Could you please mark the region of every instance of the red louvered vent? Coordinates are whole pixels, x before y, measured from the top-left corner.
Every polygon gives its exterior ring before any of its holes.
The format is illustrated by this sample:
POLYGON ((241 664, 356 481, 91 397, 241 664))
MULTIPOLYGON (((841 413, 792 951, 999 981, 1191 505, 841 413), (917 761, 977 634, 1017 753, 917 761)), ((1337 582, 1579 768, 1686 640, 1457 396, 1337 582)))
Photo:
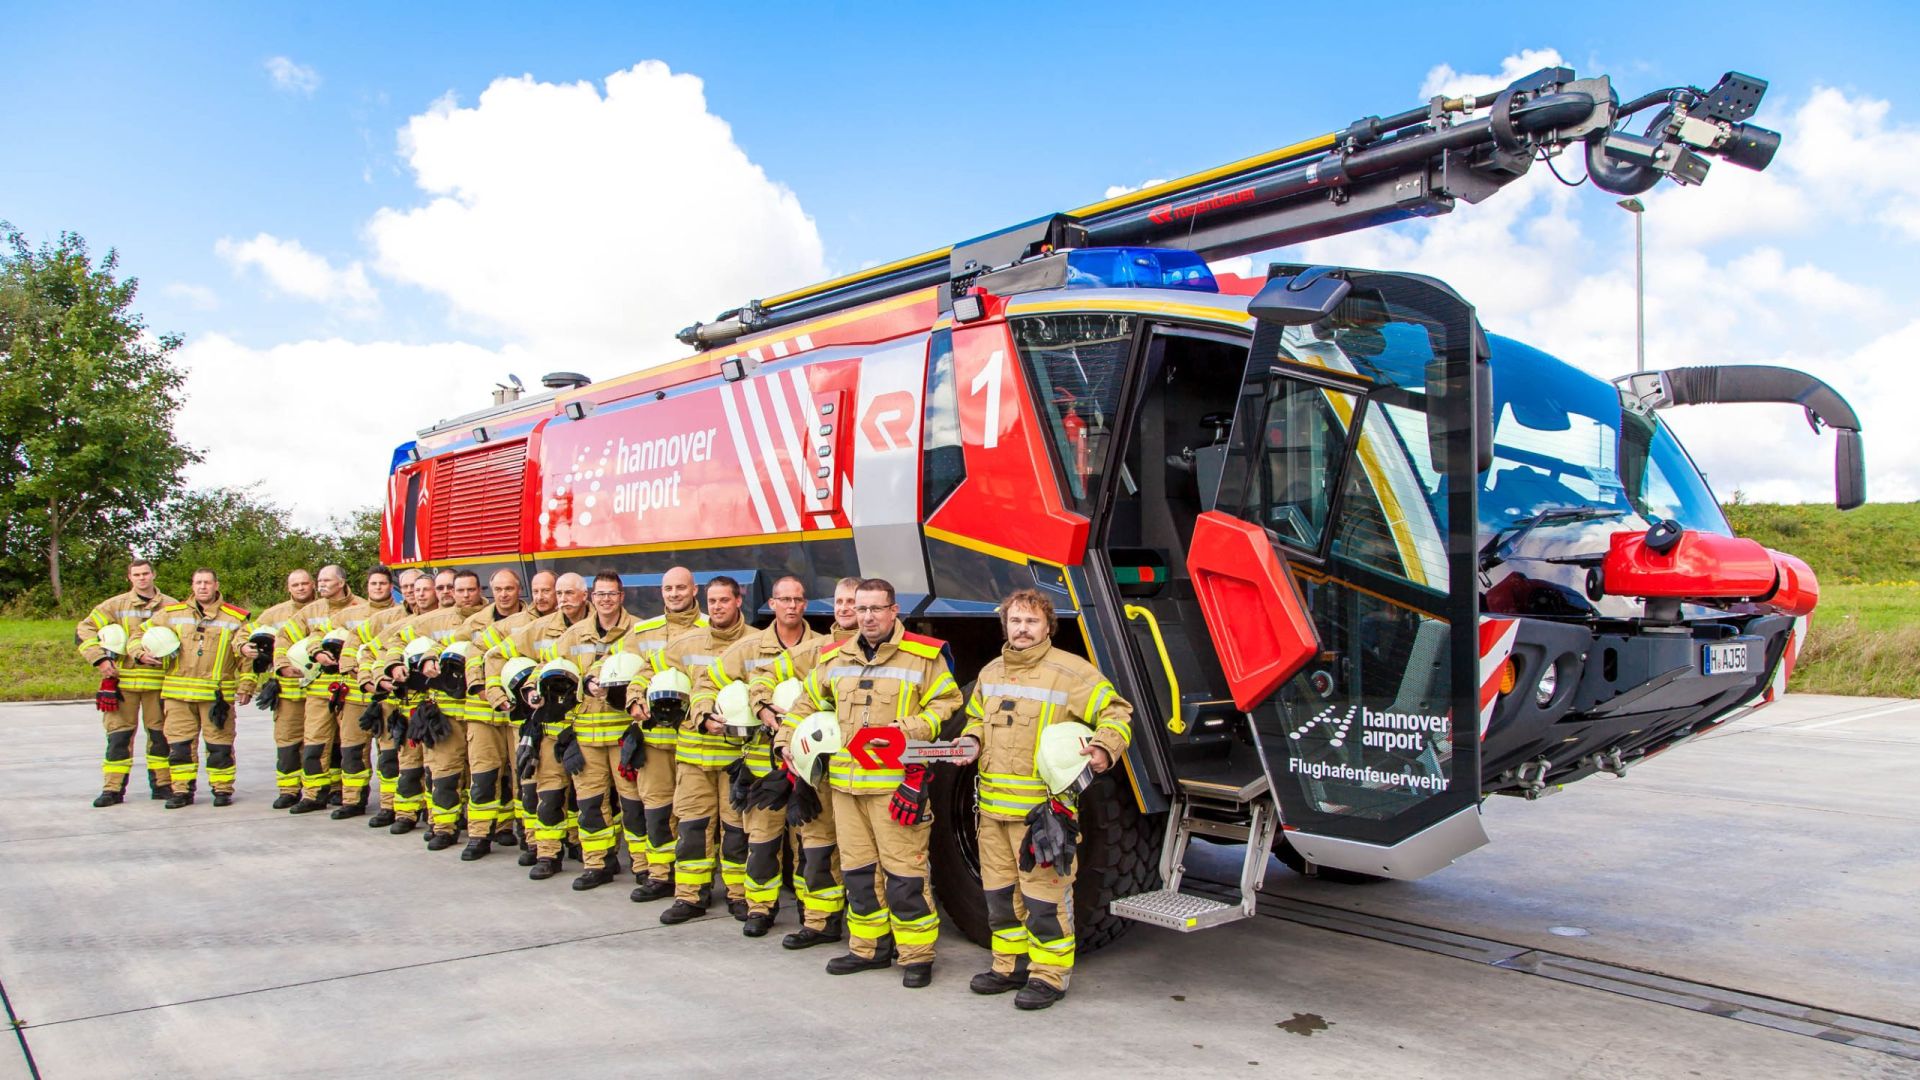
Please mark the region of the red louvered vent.
POLYGON ((427 546, 428 560, 516 552, 519 545, 521 504, 523 498, 526 443, 522 441, 492 449, 465 453, 435 462, 430 500, 431 528, 427 546))

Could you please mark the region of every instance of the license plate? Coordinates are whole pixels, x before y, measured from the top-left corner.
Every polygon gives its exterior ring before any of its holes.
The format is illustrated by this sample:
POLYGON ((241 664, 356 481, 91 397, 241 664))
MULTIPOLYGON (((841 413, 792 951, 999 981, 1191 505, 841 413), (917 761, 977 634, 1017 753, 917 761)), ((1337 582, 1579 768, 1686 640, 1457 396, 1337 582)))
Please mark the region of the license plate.
POLYGON ((1726 642, 1706 645, 1704 650, 1703 671, 1706 676, 1733 673, 1747 673, 1749 669, 1749 645, 1744 642, 1726 642))

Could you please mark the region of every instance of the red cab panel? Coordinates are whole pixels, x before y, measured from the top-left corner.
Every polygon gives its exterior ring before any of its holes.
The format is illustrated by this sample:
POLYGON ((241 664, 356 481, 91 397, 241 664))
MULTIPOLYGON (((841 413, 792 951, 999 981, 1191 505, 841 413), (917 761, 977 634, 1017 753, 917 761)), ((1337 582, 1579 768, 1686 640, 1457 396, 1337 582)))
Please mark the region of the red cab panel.
POLYGON ((1214 510, 1199 514, 1187 558, 1189 573, 1237 708, 1247 711, 1266 699, 1320 650, 1317 635, 1295 581, 1261 528, 1214 510))
POLYGON ((1807 563, 1790 554, 1772 550, 1771 554, 1778 574, 1778 588, 1766 603, 1780 613, 1797 617, 1811 614, 1818 602, 1819 590, 1817 578, 1807 563))
POLYGON ((1648 546, 1646 531, 1612 533, 1603 567, 1604 590, 1610 595, 1654 598, 1761 598, 1773 594, 1778 577, 1772 551, 1753 540, 1687 530, 1664 555, 1648 546))

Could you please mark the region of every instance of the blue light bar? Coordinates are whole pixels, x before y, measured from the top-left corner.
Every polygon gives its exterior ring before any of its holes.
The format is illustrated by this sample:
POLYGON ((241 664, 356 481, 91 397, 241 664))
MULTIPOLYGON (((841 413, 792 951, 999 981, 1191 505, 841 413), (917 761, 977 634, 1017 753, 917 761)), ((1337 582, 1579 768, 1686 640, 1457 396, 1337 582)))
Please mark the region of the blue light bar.
POLYGON ((1168 248, 1113 247, 1080 249, 1068 251, 1068 288, 1170 288, 1212 293, 1219 293, 1217 282, 1203 259, 1194 252, 1168 248))

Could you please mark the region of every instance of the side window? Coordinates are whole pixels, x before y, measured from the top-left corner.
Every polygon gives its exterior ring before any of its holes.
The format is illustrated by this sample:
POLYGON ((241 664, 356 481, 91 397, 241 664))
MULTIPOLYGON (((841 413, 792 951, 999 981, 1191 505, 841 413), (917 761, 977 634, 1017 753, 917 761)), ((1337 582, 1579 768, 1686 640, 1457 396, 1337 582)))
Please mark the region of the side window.
POLYGON ((922 518, 927 519, 955 491, 965 478, 966 470, 961 441, 951 330, 941 330, 930 336, 923 433, 922 518))
POLYGON ((1223 504, 1245 520, 1263 525, 1285 543, 1307 551, 1317 551, 1327 527, 1340 470, 1347 453, 1348 432, 1359 407, 1359 398, 1354 394, 1275 374, 1267 382, 1263 421, 1246 427, 1247 435, 1258 444, 1232 447, 1233 454, 1246 456, 1250 468, 1229 469, 1229 478, 1245 478, 1235 491, 1223 487, 1223 504))
POLYGON ((1406 405, 1374 401, 1370 406, 1346 480, 1330 553, 1334 558, 1438 592, 1447 591, 1449 575, 1446 547, 1447 514, 1445 496, 1429 450, 1427 413, 1406 405))
POLYGON ((1098 489, 1116 419, 1127 357, 1132 345, 1135 321, 1129 316, 1106 314, 1076 314, 1017 318, 1010 322, 1014 340, 1040 403, 1068 495, 1077 511, 1090 514, 1092 494, 1098 489))
POLYGON ((419 558, 416 522, 422 479, 422 471, 417 469, 407 477, 405 499, 402 520, 402 560, 413 561, 419 558))

